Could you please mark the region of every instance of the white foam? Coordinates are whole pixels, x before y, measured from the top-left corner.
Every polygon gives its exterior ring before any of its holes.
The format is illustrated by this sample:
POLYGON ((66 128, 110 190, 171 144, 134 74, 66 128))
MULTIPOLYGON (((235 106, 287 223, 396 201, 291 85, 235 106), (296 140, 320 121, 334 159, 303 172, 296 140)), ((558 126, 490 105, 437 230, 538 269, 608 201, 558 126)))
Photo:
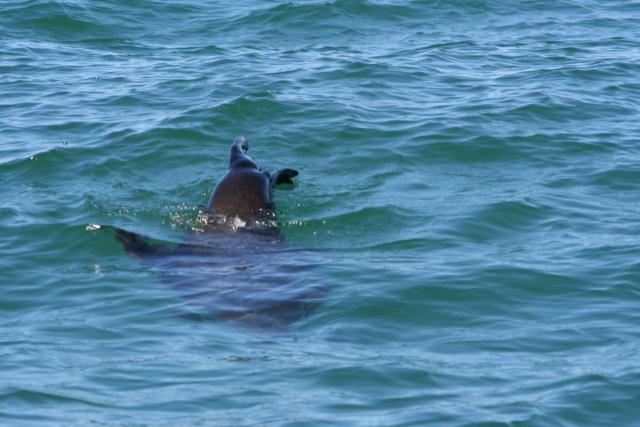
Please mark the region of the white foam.
POLYGON ((231 224, 234 229, 240 228, 246 226, 246 222, 239 218, 240 217, 235 216, 232 220, 232 224, 231 224))

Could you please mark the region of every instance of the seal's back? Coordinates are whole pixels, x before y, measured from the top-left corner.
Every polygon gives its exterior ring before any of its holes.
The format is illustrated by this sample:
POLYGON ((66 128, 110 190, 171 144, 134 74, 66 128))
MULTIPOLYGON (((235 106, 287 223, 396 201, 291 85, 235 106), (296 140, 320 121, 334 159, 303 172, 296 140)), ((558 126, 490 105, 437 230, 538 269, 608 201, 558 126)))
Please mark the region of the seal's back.
POLYGON ((218 184, 212 194, 207 207, 216 214, 231 217, 237 217, 245 222, 271 219, 274 215, 271 199, 270 174, 260 170, 250 157, 246 153, 249 149, 245 137, 238 137, 233 143, 230 151, 229 168, 226 174, 218 184))

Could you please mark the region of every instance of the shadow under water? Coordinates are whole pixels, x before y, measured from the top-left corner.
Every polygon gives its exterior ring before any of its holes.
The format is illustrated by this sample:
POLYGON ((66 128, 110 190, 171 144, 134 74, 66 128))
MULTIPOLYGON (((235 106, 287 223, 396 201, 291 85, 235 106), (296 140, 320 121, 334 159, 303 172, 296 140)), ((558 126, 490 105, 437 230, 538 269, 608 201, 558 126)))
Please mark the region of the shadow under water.
POLYGON ((241 229, 219 229, 215 231, 190 235, 189 242, 172 247, 165 244, 156 243, 150 238, 112 226, 99 226, 109 231, 123 244, 125 251, 158 274, 162 281, 179 293, 187 302, 185 310, 180 315, 187 318, 199 320, 221 320, 244 327, 275 330, 281 329, 311 313, 328 293, 328 289, 322 285, 304 283, 308 271, 318 265, 317 254, 309 250, 286 247, 277 229, 272 233, 258 233, 241 229))

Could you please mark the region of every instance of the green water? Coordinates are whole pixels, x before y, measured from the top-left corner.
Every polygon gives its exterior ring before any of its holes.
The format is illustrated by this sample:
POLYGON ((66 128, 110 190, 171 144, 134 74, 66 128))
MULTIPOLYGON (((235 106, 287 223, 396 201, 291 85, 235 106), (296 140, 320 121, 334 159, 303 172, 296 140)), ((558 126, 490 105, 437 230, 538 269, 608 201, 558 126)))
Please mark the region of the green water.
POLYGON ((0 10, 0 425, 243 426, 632 426, 640 424, 640 203, 640 2, 630 0, 488 1, 428 0, 301 2, 184 0, 172 1, 4 0, 0 10), (226 169, 229 144, 239 134, 251 139, 251 156, 268 171, 290 166, 300 171, 296 188, 277 191, 275 198, 286 246, 313 256, 313 267, 288 274, 287 282, 325 286, 330 291, 316 310, 276 332, 215 321, 196 321, 180 316, 186 300, 162 280, 162 273, 127 256, 110 233, 87 229, 87 224, 109 224, 173 243, 184 242, 198 223, 198 210, 226 169))

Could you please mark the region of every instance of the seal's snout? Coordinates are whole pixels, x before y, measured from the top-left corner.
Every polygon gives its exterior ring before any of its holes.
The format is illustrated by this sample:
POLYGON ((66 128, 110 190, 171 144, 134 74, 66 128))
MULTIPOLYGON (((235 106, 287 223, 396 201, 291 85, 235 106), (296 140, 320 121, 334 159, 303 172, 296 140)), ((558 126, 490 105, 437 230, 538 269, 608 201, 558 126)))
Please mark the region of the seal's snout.
POLYGON ((234 144, 239 145, 242 151, 246 153, 248 152, 249 146, 247 138, 244 136, 239 136, 234 140, 234 144))

